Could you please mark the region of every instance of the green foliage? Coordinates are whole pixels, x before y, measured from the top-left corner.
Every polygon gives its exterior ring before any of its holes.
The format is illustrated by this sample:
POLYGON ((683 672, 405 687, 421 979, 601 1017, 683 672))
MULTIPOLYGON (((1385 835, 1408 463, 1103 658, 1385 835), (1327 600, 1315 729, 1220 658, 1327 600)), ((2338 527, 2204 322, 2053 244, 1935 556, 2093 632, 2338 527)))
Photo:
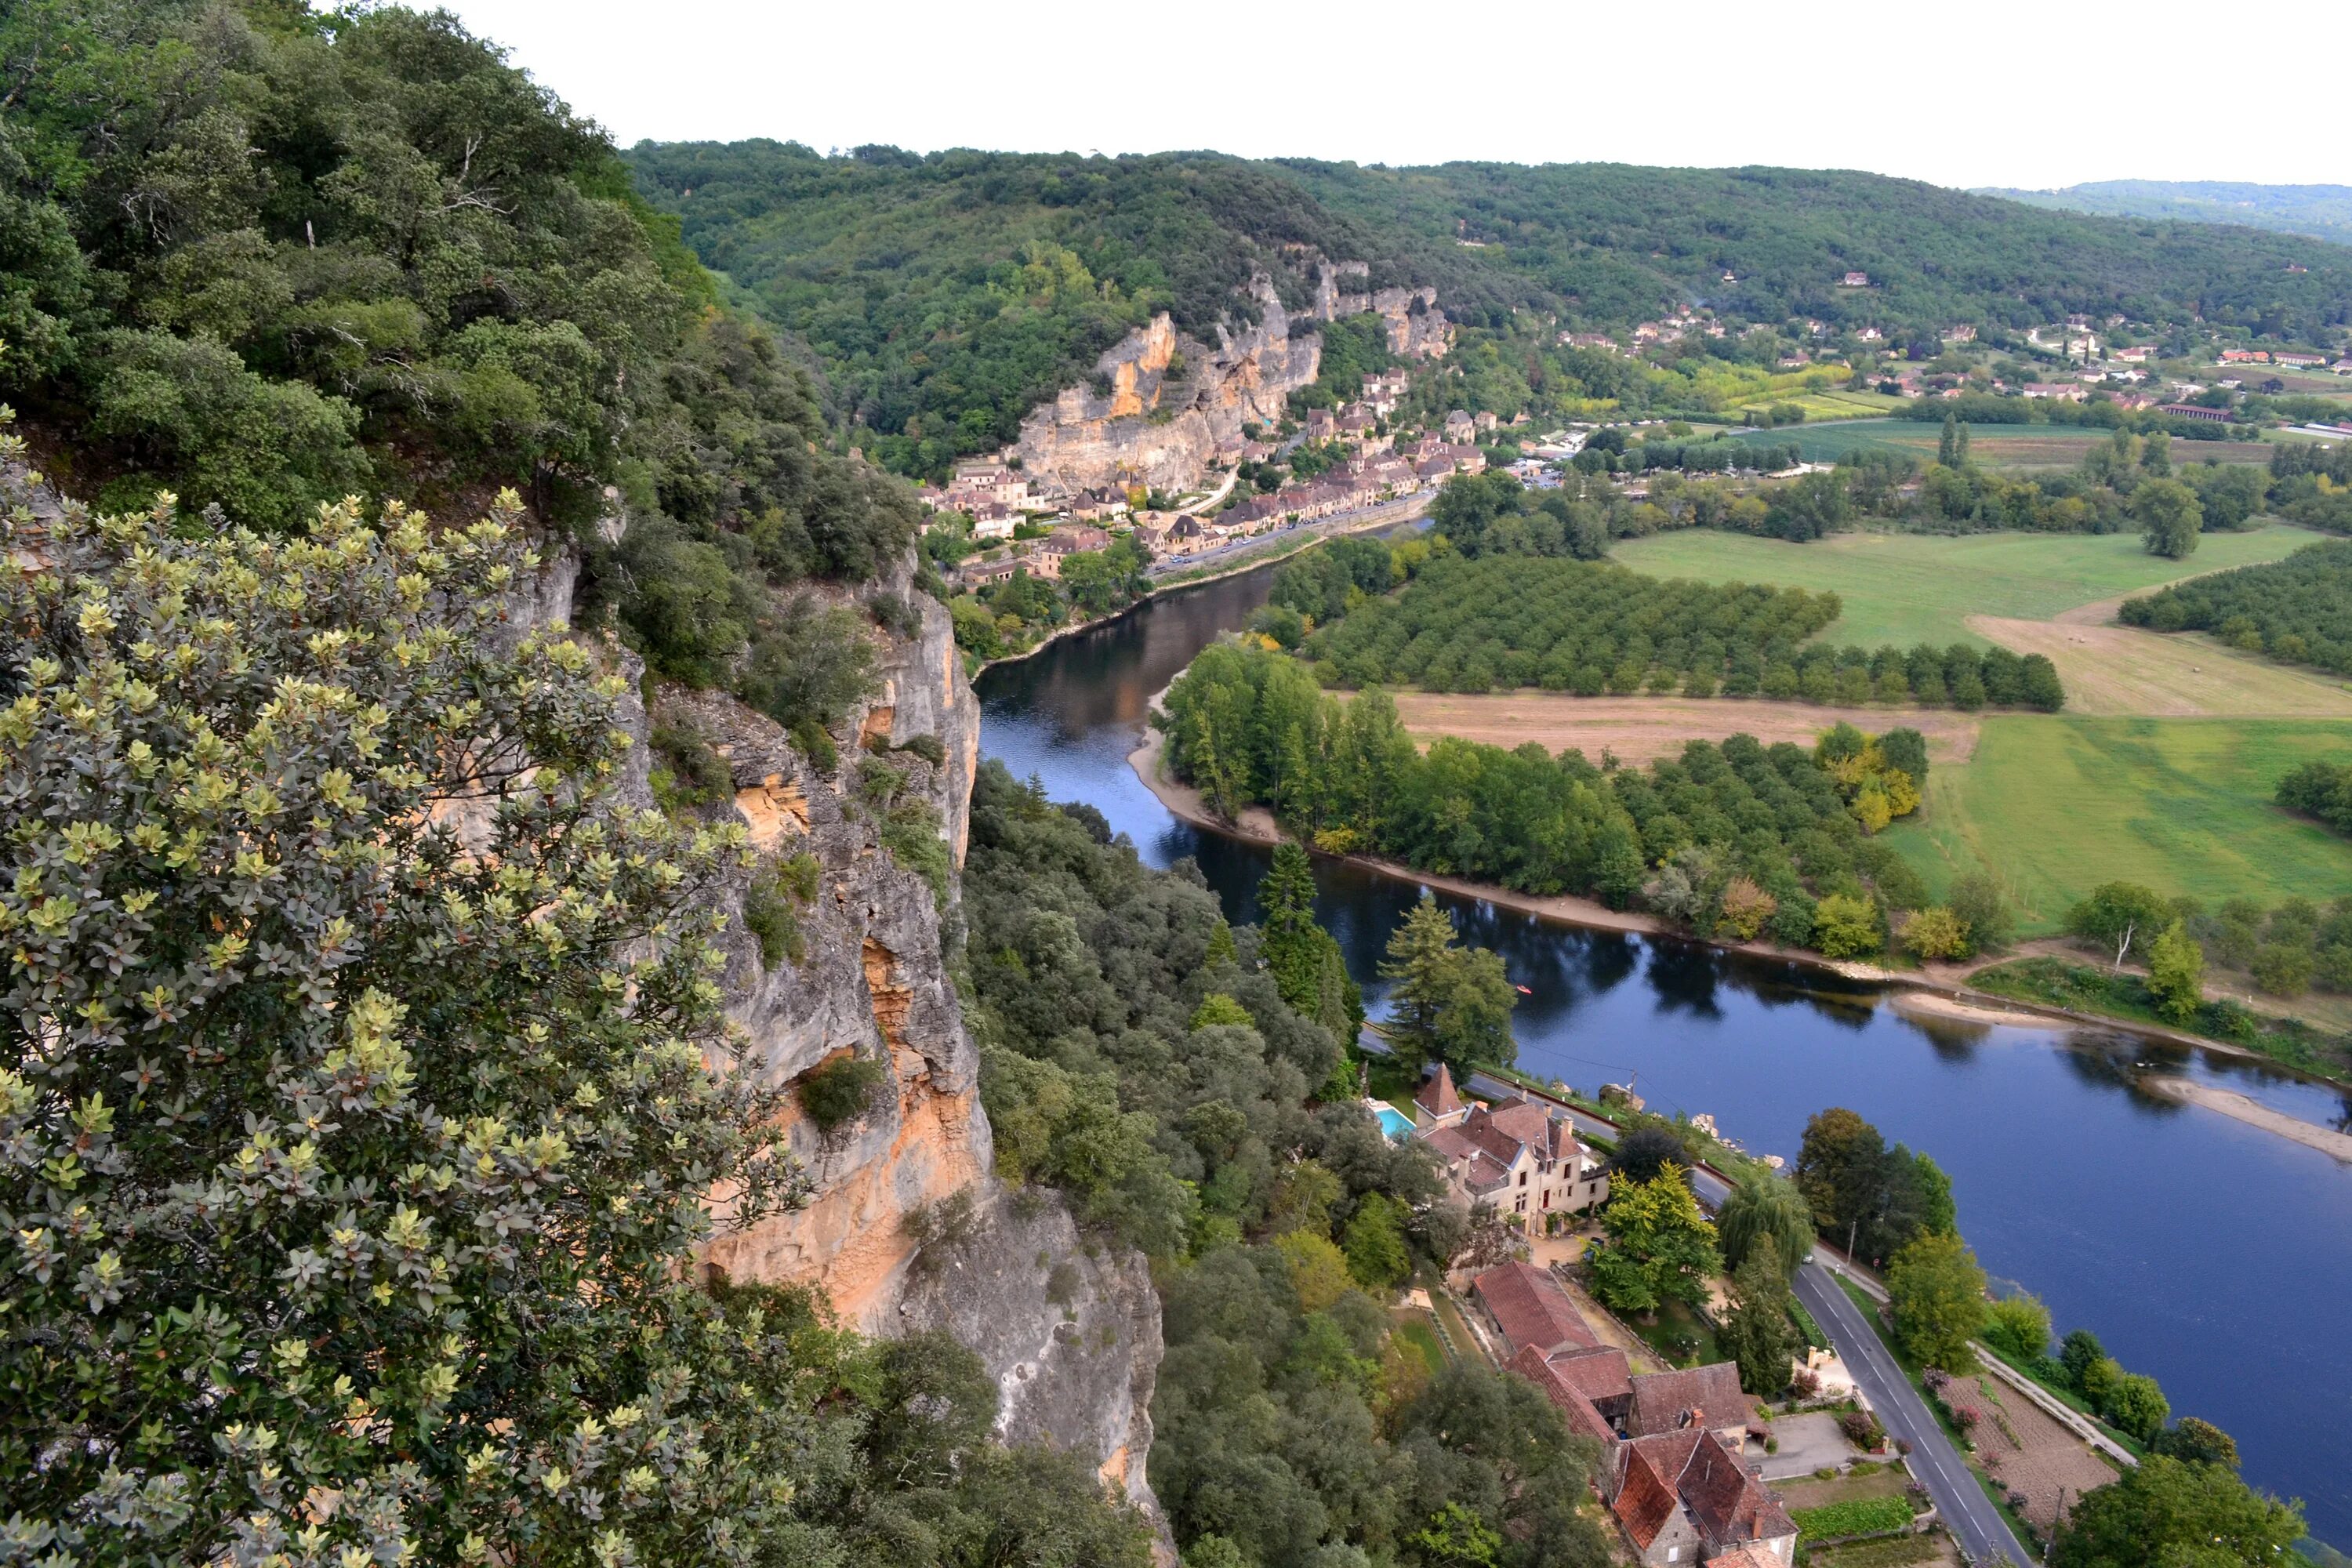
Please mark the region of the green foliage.
POLYGON ((1507 1066, 1517 1054, 1508 1022, 1517 998, 1498 956, 1487 949, 1458 947, 1452 918, 1426 894, 1391 936, 1381 973, 1396 982, 1390 998, 1396 1018, 1392 1035, 1413 1066, 1432 1059, 1444 1060, 1458 1076, 1479 1063, 1507 1066))
POLYGON ((650 749, 656 761, 650 772, 649 782, 656 805, 667 814, 678 815, 732 801, 732 779, 725 763, 692 722, 656 722, 653 725, 649 738, 650 749))
POLYGON ((2332 542, 2311 545, 2283 561, 2214 574, 2175 584, 2153 595, 2126 600, 2117 615, 2126 624, 2162 632, 2190 630, 2210 632, 2233 647, 2261 653, 2282 663, 2311 665, 2338 675, 2352 674, 2352 542, 2332 542))
POLYGON ((1586 1251, 1585 1259, 1594 1294, 1613 1310, 1649 1313, 1670 1300, 1696 1306, 1706 1300, 1707 1279, 1722 1270, 1715 1227, 1704 1217, 1680 1168, 1671 1165, 1656 1181, 1616 1183, 1600 1217, 1608 1240, 1586 1251))
POLYGON ((1189 1021, 1189 1027, 1194 1030, 1221 1026, 1253 1027, 1253 1021, 1247 1010, 1230 995, 1215 993, 1204 997, 1193 1011, 1189 1021))
POLYGON ((1404 1236, 1405 1211, 1395 1200, 1376 1192, 1365 1194, 1345 1228, 1342 1239, 1349 1272, 1370 1291, 1389 1292, 1402 1284, 1412 1272, 1404 1236))
MULTIPOLYGON (((1786 742, 1768 750, 1749 737, 1688 744, 1679 759, 1603 773, 1572 751, 1556 759, 1531 746, 1510 752, 1444 737, 1418 753, 1384 694, 1370 690, 1344 702, 1323 694, 1293 658, 1223 643, 1205 649, 1168 691, 1170 765, 1228 816, 1252 802, 1266 802, 1298 834, 1446 874, 1479 878, 1532 893, 1589 892, 1622 907, 1635 896, 1705 935, 1735 915, 1790 943, 1819 942, 1812 889, 1844 898, 1845 923, 1868 933, 1860 951, 1876 951, 1884 931, 1879 902, 1904 909, 1927 902, 1922 887, 1899 855, 1868 840, 1840 782, 1809 754, 1786 742), (1667 863, 1656 878, 1645 878, 1644 863, 1667 863)), ((1434 1020, 1416 1018, 1407 1034, 1433 1048, 1434 1020)), ((1479 986, 1501 1003, 1491 965, 1479 986)))
POLYGON ((2352 836, 2352 763, 2335 763, 2315 759, 2295 768, 2280 779, 2275 796, 2278 805, 2320 820, 2338 831, 2352 836))
POLYGON ((1949 1180, 1929 1157, 1897 1144, 1889 1149, 1878 1130, 1849 1110, 1832 1107, 1809 1119, 1795 1171, 1795 1183, 1822 1233, 1843 1247, 1851 1238, 1858 1256, 1884 1261, 1922 1234, 1953 1234, 1957 1226, 1949 1180))
POLYGON ((2152 479, 2139 484, 2132 493, 2129 510, 2141 526, 2149 552, 2173 560, 2184 559, 2195 551, 2203 514, 2198 492, 2179 481, 2168 479, 2152 479))
POLYGON ((1257 889, 1262 931, 1261 947, 1285 1002, 1344 1041, 1354 1042, 1365 1017, 1360 990, 1347 972, 1344 956, 1336 941, 1314 919, 1315 887, 1311 864, 1304 850, 1286 841, 1276 847, 1271 868, 1257 889))
POLYGON ((813 855, 803 852, 764 864, 748 884, 743 900, 744 922, 758 942, 762 963, 772 968, 784 962, 800 963, 804 956, 805 943, 799 921, 799 909, 814 902, 817 894, 820 865, 813 855))
POLYGON ((2132 1568, 2153 1562, 2251 1567, 2278 1562, 2304 1534, 2300 1508, 2252 1491, 2229 1468, 2152 1455, 2112 1483, 2085 1494, 2073 1509, 2068 1526, 2052 1548, 2054 1568, 2132 1568))
POLYGON ((2048 1353, 2052 1318, 2047 1307, 2037 1298, 2022 1292, 1993 1301, 1988 1308, 1982 1337, 1987 1343, 2027 1364, 2038 1363, 2048 1353))
POLYGON ((1854 958, 1879 952, 1885 943, 1877 907, 1866 899, 1844 894, 1832 894, 1818 902, 1813 929, 1813 943, 1826 956, 1832 958, 1854 958))
POLYGON ((2173 905, 2154 890, 2134 883, 2116 882, 2103 884, 2068 911, 2064 923, 2067 933, 2092 944, 2117 959, 2136 958, 2146 962, 2158 939, 2179 921, 2173 905))
POLYGON ((625 685, 565 637, 510 628, 505 591, 531 565, 511 493, 473 529, 436 534, 395 507, 378 531, 339 504, 292 542, 227 525, 184 540, 171 511, 94 521, 75 507, 35 537, 14 476, 0 543, 47 568, 6 576, 0 658, 19 683, 0 739, 16 878, 0 915, 16 934, 8 1043, 0 1048, 0 1132, 18 1152, 0 1187, 11 1240, 0 1482, 36 1535, 97 1560, 211 1560, 262 1535, 316 1531, 322 1551, 457 1559, 470 1536, 493 1552, 587 1554, 601 1535, 637 1552, 683 1551, 712 1516, 737 1513, 756 1538, 775 1523, 743 1469, 789 1462, 721 1429, 729 1394, 694 1381, 708 1307, 679 1284, 711 1223, 702 1194, 725 1184, 744 1224, 797 1199, 803 1178, 775 1145, 776 1097, 708 1064, 728 1059, 698 902, 740 860, 740 831, 685 831, 617 800, 625 685), (712 1463, 673 1491, 625 1479, 677 1444, 704 1447, 712 1463), (601 1522, 570 1508, 551 1476, 605 1496, 601 1522), (322 1489, 344 1500, 331 1517, 304 1505, 322 1489))
POLYGON ((794 1087, 801 1108, 822 1133, 831 1135, 842 1127, 863 1117, 871 1105, 876 1091, 889 1079, 889 1067, 885 1059, 851 1054, 837 1055, 803 1075, 794 1087))
POLYGON ((1982 1331, 1987 1319, 1984 1272, 1956 1232, 1924 1232, 1895 1254, 1886 1275, 1892 1324, 1897 1342, 1915 1362, 1949 1371, 1967 1371, 1976 1364, 1969 1342, 1982 1331))
POLYGON ((1717 1331, 1717 1345, 1738 1363, 1743 1389, 1760 1397, 1777 1395, 1790 1382, 1793 1358, 1801 1342, 1790 1316, 1793 1300, 1777 1243, 1769 1234, 1756 1236, 1733 1274, 1729 1307, 1717 1331))
POLYGON ((1902 929, 1900 939, 1905 949, 1918 958, 1930 961, 1953 959, 1966 955, 1970 949, 1969 928, 1948 908, 1937 906, 1916 912, 1902 929))
POLYGON ((2153 1436, 2148 1445, 2152 1452, 2189 1463, 2219 1465, 2234 1471, 2239 1467, 2240 1456, 2234 1440, 2228 1433, 2210 1423, 2192 1415, 2153 1436))
POLYGON ((1964 932, 1964 944, 1959 956, 1969 957, 2004 951, 2014 938, 2016 919, 2013 908, 1991 876, 1982 871, 1970 871, 1955 879, 1948 891, 1947 904, 1964 932))
POLYGON ((877 824, 877 838, 898 867, 922 877, 932 891, 935 908, 944 912, 950 894, 952 871, 950 854, 938 810, 928 799, 911 795, 892 805, 877 824))
POLYGON ((1798 1527, 1801 1544, 1908 1530, 1914 1516, 1914 1505, 1906 1496, 1895 1496, 1858 1499, 1793 1510, 1791 1516, 1798 1527))
POLYGON ((1740 1268, 1754 1246, 1769 1239, 1784 1279, 1790 1279, 1812 1247, 1814 1224, 1811 1210, 1795 1182, 1753 1173, 1738 1181, 1719 1208, 1716 1219, 1722 1250, 1731 1268, 1740 1268))
POLYGON ((2201 983, 2203 954, 2179 920, 2175 920, 2156 941, 2149 953, 2149 974, 2147 984, 2160 1015, 2174 1024, 2191 1024, 2204 1002, 2201 983))

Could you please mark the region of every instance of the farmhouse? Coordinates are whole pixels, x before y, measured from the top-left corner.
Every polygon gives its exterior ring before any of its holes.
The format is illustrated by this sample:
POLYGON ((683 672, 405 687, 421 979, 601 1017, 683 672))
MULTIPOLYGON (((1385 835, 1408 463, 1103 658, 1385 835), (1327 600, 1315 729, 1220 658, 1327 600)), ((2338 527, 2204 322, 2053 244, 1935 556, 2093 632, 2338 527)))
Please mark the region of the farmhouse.
POLYGON ((1866 288, 1870 286, 1869 277, 1865 270, 1848 270, 1843 277, 1842 286, 1848 288, 1866 288))

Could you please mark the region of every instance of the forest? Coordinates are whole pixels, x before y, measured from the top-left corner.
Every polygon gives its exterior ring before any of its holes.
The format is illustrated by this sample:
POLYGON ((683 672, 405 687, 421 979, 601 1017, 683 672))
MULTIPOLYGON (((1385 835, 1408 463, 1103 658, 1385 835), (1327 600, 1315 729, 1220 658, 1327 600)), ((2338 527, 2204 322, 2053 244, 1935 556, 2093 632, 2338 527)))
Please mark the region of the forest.
POLYGON ((1001 1175, 1058 1186, 1090 1221, 1151 1253, 1163 1301, 1167 1352, 1159 1371, 1150 1476, 1189 1564, 1309 1568, 1370 1560, 1454 1568, 1460 1539, 1484 1540, 1494 1568, 1602 1568, 1610 1552, 1580 1501, 1596 1457, 1533 1385, 1466 1356, 1437 1371, 1391 1329, 1383 1303, 1414 1268, 1461 1248, 1468 1219, 1442 1201, 1434 1165, 1418 1145, 1391 1145, 1362 1110, 1342 1051, 1360 1016, 1332 940, 1312 922, 1312 878, 1285 890, 1279 865, 1261 894, 1265 926, 1233 930, 1191 863, 1152 872, 1090 805, 1051 803, 989 760, 978 778, 964 889, 964 967, 1001 1175))
POLYGON ((1312 282, 1303 251, 1368 263, 1370 285, 1435 285, 1450 319, 1499 337, 1495 364, 1467 367, 1497 382, 1484 407, 1510 402, 1515 383, 1549 382, 1551 405, 1618 397, 1627 407, 1717 407, 1726 396, 1768 401, 1784 387, 1737 374, 1738 341, 1690 350, 1689 375, 1654 372, 1612 354, 1561 348, 1528 323, 1613 327, 1654 313, 1663 299, 1706 303, 1727 317, 1777 325, 1797 317, 1927 339, 1954 321, 2022 328, 2076 313, 2121 312, 2166 329, 2204 321, 2301 342, 2352 313, 2352 266, 2336 247, 2289 236, 2227 234, 2203 225, 2078 216, 1859 173, 1470 164, 1407 170, 1192 153, 1114 158, 862 148, 831 158, 794 142, 639 144, 626 154, 644 198, 681 220, 685 240, 809 351, 831 384, 830 419, 897 471, 924 476, 1011 439, 1027 409, 1086 378, 1099 353, 1159 309, 1197 337, 1254 312, 1237 289, 1262 270, 1295 309, 1312 282), (1870 289, 1836 288, 1847 269, 1869 271, 1870 289))
POLYGON ((606 137, 448 17, 388 7, 321 12, 273 0, 110 6, 38 0, 0 11, 0 73, 8 104, 0 153, 0 379, 42 468, 69 491, 103 507, 142 510, 167 487, 189 510, 289 532, 350 491, 466 514, 509 484, 581 550, 580 618, 612 617, 660 675, 706 685, 725 679, 791 726, 827 722, 863 678, 859 618, 788 613, 793 587, 811 578, 871 579, 914 539, 918 509, 898 483, 831 452, 814 383, 760 323, 729 307, 667 219, 639 200, 606 137))
POLYGON ((1475 556, 1434 552, 1402 588, 1373 598, 1360 579, 1352 608, 1344 594, 1337 605, 1312 556, 1278 572, 1271 602, 1322 622, 1297 646, 1320 676, 1342 689, 1408 683, 1433 691, 1475 693, 1532 687, 1585 696, 1633 694, 1793 700, 1855 706, 1876 702, 1963 708, 2021 706, 2053 712, 2063 706, 2063 690, 2047 657, 1969 647, 1865 649, 1809 641, 1835 622, 1841 607, 1834 593, 1647 578, 1613 564, 1517 552, 1488 553, 1475 535, 1475 556))
POLYGON ((1786 742, 1766 748, 1749 736, 1688 743, 1680 757, 1637 770, 1531 744, 1511 751, 1441 736, 1423 753, 1399 723, 1393 703, 1376 688, 1345 701, 1324 693, 1297 659, 1242 642, 1206 648, 1166 694, 1167 764, 1224 816, 1262 804, 1296 834, 1328 853, 1362 852, 1528 893, 1591 895, 1615 909, 1642 908, 1703 936, 1770 939, 1844 958, 1881 951, 1904 920, 1930 903, 1917 874, 1875 835, 1917 807, 1929 767, 1921 736, 1902 728, 1874 739, 1842 724, 1810 752, 1786 742))
POLYGON ((2212 634, 2230 646, 2284 663, 2310 665, 2339 675, 2352 674, 2352 542, 2327 542, 2310 545, 2283 561, 2200 576, 2125 602, 2117 613, 2123 623, 2161 632, 2200 631, 2212 634))

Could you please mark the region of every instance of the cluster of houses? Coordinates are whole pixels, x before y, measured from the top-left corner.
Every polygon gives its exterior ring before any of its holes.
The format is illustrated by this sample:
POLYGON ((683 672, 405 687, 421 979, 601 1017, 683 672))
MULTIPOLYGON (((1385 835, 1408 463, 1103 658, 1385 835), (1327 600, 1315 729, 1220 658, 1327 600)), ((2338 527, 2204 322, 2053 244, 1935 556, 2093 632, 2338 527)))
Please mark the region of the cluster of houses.
POLYGON ((1789 1568, 1798 1528, 1749 1456, 1769 1437, 1739 1384, 1737 1365, 1727 1363, 1654 1373, 1633 1373, 1623 1350, 1603 1343, 1549 1271, 1516 1260, 1482 1272, 1472 1282, 1471 1292, 1509 1369, 1530 1381, 1561 1410, 1572 1430, 1602 1445, 1603 1461, 1596 1479, 1602 1500, 1643 1568, 1789 1568))

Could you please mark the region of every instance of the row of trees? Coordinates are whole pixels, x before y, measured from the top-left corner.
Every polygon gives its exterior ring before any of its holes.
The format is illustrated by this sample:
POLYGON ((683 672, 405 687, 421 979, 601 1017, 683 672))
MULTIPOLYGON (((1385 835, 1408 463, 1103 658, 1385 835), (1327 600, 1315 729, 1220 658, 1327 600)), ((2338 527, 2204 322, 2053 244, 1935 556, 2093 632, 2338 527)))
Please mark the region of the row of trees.
MULTIPOLYGON (((1646 578, 1611 564, 1485 552, 1470 560, 1435 550, 1402 591, 1358 602, 1340 595, 1341 618, 1315 628, 1299 648, 1330 684, 1349 689, 1404 682, 1434 691, 1478 692, 1529 687, 1583 695, 1679 692, 1859 705, 1875 702, 2060 709, 2065 697, 2053 665, 2044 657, 1968 647, 1863 649, 1808 641, 1837 618, 1841 607, 1834 593, 1646 578)), ((1296 595, 1328 611, 1333 595, 1296 595)))
POLYGON ((2204 631, 2231 647, 2286 663, 2311 665, 2336 674, 2352 674, 2352 542, 2327 542, 2308 546, 2282 561, 2219 573, 2177 584, 2153 594, 2126 600, 2117 613, 2123 623, 2161 632, 2204 631))
POLYGON ((1873 835, 1896 814, 1915 808, 1927 763, 1916 732, 1895 731, 1873 744, 1857 731, 1839 732, 1818 756, 1785 743, 1767 749, 1749 737, 1688 744, 1682 756, 1642 770, 1595 767, 1574 751, 1555 758, 1532 745, 1511 752, 1444 737, 1421 754, 1379 690, 1343 702, 1321 693, 1296 659, 1228 642, 1206 649, 1167 694, 1168 762, 1222 814, 1263 803, 1299 836, 1329 853, 1372 852, 1440 873, 1474 877, 1528 892, 1591 894, 1622 909, 1640 903, 1704 935, 1769 938, 1850 956, 1880 949, 1895 912, 1927 907, 1927 889, 1902 858, 1873 835))
MULTIPOLYGON (((1581 1510, 1591 1458, 1533 1385, 1471 1361, 1436 1370, 1393 1331, 1386 1304, 1416 1265, 1456 1257, 1469 1232, 1422 1146, 1391 1144, 1362 1112, 1343 1048, 1362 1015, 1334 940, 1314 921, 1312 868, 1295 847, 1278 856, 1257 893, 1261 924, 1234 930, 1190 866, 1155 873, 1088 806, 1054 805, 989 762, 977 781, 964 887, 964 973, 1001 1175, 1059 1187, 1084 1218, 1152 1254, 1167 1341, 1154 1396, 1150 1479, 1188 1563, 1305 1568, 1369 1559, 1427 1568, 1601 1568, 1607 1548, 1581 1510)), ((1426 909, 1397 958, 1402 1008, 1447 1049, 1464 955, 1443 915, 1426 909)))

